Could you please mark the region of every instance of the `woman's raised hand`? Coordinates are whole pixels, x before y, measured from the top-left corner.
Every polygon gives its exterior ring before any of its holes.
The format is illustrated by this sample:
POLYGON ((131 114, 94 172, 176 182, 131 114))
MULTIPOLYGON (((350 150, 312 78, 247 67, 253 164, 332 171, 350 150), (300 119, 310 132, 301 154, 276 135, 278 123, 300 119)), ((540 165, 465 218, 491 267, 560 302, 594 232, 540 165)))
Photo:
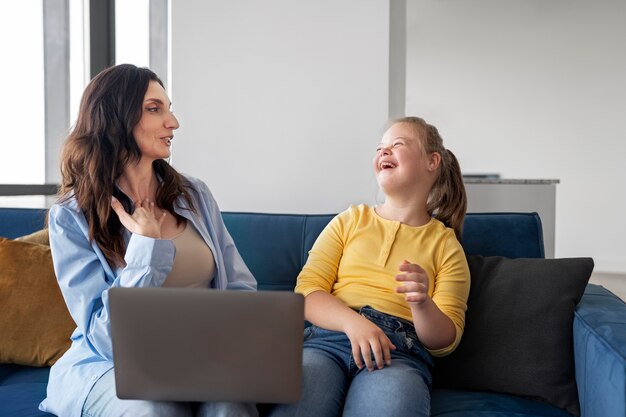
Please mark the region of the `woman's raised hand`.
POLYGON ((134 234, 138 234, 143 236, 157 239, 161 239, 161 228, 166 216, 167 212, 163 211, 162 215, 157 216, 155 209, 155 202, 147 199, 135 202, 135 210, 132 215, 126 212, 120 201, 113 197, 111 202, 111 206, 119 218, 124 227, 134 234))

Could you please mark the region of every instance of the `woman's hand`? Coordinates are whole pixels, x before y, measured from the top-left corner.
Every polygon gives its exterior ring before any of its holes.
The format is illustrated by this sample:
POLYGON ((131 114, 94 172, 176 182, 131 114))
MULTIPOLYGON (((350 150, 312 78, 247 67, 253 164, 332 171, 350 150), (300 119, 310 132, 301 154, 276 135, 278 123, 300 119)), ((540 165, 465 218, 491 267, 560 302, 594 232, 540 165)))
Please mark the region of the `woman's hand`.
POLYGON ((352 352, 356 366, 360 369, 363 367, 363 360, 369 372, 374 370, 374 362, 378 369, 382 369, 385 365, 391 365, 391 350, 395 350, 396 347, 381 329, 363 316, 357 315, 350 322, 346 328, 345 332, 351 342, 352 352), (374 356, 374 361, 372 361, 372 352, 374 356))
POLYGON ((147 199, 135 203, 135 210, 132 215, 126 212, 122 204, 113 196, 111 206, 119 218, 124 227, 134 234, 138 234, 143 236, 157 239, 161 239, 161 228, 167 213, 165 210, 157 219, 154 202, 147 199))
POLYGON ((395 290, 399 293, 404 293, 406 301, 413 307, 421 304, 429 298, 428 292, 429 290, 429 281, 426 272, 418 265, 404 260, 398 269, 404 273, 402 273, 396 276, 396 281, 403 283, 395 290))

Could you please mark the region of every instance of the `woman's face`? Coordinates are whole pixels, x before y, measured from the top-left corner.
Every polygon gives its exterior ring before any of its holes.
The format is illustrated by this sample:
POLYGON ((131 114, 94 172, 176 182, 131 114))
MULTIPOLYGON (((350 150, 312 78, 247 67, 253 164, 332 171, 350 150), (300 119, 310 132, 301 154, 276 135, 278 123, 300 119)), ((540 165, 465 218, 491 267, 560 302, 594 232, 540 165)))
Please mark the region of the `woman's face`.
POLYGON ((150 81, 149 85, 142 104, 142 114, 139 123, 134 127, 133 132, 134 137, 141 152, 142 157, 151 160, 168 158, 171 154, 171 142, 174 136, 173 131, 179 127, 178 121, 170 109, 171 103, 163 87, 157 81, 150 81))

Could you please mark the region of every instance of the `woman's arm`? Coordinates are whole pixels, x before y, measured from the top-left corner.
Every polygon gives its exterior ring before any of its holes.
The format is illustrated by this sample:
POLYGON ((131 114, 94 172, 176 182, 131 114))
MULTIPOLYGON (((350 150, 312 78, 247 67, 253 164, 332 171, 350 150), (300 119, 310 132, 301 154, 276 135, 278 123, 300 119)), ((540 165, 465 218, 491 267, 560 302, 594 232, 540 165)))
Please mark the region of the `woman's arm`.
POLYGON ((114 286, 133 287, 160 286, 170 272, 174 256, 174 248, 171 241, 157 240, 133 234, 129 242, 125 258, 127 265, 116 273, 108 264, 102 253, 95 243, 88 241, 88 226, 82 213, 74 207, 56 205, 51 208, 49 215, 49 225, 50 243, 55 271, 59 285, 69 311, 76 324, 79 331, 99 355, 108 360, 112 360, 112 353, 109 322, 108 297, 108 290, 114 286))

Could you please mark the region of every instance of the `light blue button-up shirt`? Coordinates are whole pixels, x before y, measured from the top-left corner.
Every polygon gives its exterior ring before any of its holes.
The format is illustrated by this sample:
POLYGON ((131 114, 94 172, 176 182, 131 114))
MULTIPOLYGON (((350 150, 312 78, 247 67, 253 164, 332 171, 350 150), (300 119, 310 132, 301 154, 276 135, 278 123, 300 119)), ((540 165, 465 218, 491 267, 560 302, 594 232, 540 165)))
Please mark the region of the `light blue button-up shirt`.
MULTIPOLYGON (((126 232, 127 247, 125 257, 126 266, 112 270, 96 243, 89 241, 89 227, 82 212, 74 198, 52 206, 49 215, 50 243, 55 271, 62 293, 71 315, 77 326, 71 337, 72 345, 68 350, 51 368, 46 398, 39 406, 40 410, 66 417, 80 417, 83 405, 89 392, 97 380, 113 366, 109 315, 108 292, 111 287, 160 287, 172 269, 176 248, 171 240, 154 239, 126 232)), ((196 228, 213 253, 216 267, 215 277, 210 286, 217 289, 256 290, 256 281, 245 264, 223 222, 219 208, 208 188, 202 181, 191 177, 187 177, 192 186, 191 193, 197 213, 190 211, 183 199, 178 199, 182 208, 176 208, 176 212, 185 218, 196 228)))

